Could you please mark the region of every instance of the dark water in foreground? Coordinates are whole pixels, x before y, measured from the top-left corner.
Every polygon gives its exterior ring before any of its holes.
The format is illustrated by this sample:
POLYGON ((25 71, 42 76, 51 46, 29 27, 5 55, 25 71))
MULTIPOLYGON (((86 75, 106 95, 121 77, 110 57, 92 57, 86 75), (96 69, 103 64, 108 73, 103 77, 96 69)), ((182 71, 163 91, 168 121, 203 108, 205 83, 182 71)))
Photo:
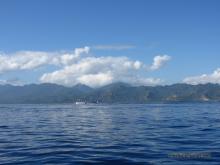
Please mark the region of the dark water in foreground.
POLYGON ((186 104, 170 105, 165 105, 63 105, 0 105, 0 164, 85 164, 89 163, 100 164, 193 164, 220 164, 220 104, 186 104))

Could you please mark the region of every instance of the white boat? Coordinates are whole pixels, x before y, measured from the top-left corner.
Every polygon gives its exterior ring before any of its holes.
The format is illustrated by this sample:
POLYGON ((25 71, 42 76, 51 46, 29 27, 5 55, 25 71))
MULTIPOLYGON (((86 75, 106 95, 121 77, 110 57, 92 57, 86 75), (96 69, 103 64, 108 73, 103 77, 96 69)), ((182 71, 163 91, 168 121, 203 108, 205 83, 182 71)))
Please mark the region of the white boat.
POLYGON ((83 105, 87 103, 82 101, 78 101, 74 103, 77 105, 83 105))

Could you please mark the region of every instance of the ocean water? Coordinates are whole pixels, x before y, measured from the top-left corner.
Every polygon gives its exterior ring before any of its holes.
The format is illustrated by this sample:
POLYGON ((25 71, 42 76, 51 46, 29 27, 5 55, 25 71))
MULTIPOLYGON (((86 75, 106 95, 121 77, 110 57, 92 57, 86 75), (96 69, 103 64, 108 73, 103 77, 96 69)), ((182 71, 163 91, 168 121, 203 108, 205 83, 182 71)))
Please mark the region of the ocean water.
POLYGON ((65 104, 63 105, 0 105, 0 164, 52 164, 148 164, 153 165, 170 164, 174 165, 179 164, 206 164, 210 165, 215 164, 220 164, 220 104, 162 104, 140 105, 77 105, 65 104))

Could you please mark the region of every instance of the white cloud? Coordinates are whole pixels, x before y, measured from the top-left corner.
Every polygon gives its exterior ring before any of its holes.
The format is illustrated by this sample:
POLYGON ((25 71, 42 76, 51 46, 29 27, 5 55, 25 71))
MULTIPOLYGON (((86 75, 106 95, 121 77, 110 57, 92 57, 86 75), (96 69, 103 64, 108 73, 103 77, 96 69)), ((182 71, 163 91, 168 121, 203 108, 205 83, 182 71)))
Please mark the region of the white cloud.
POLYGON ((130 60, 126 57, 111 57, 107 56, 109 57, 86 57, 81 59, 76 63, 74 63, 59 70, 55 71, 51 73, 46 73, 40 78, 41 82, 48 82, 62 84, 69 86, 71 86, 78 83, 82 83, 93 87, 105 85, 116 81, 123 81, 123 79, 134 76, 137 73, 142 69, 143 69, 144 65, 139 61, 132 61, 130 60))
POLYGON ((184 83, 195 85, 200 84, 212 83, 216 83, 220 84, 220 68, 216 69, 213 73, 209 74, 205 74, 198 76, 188 77, 183 80, 184 83))
POLYGON ((19 79, 17 78, 11 78, 13 79, 4 80, 0 79, 0 85, 4 85, 9 84, 17 86, 21 86, 25 84, 19 79))
POLYGON ((145 64, 139 61, 135 61, 131 60, 126 57, 112 57, 108 56, 106 57, 88 57, 80 59, 77 63, 74 63, 59 70, 55 71, 51 73, 45 73, 40 79, 41 82, 47 82, 60 84, 70 86, 80 83, 93 87, 97 87, 105 85, 114 82, 119 82, 117 81, 125 82, 133 84, 142 85, 157 85, 162 82, 160 79, 148 78, 141 76, 141 73, 147 72, 145 64))
POLYGON ((60 66, 65 65, 72 63, 80 58, 82 54, 88 54, 89 52, 89 47, 85 47, 83 48, 78 48, 76 49, 72 52, 51 52, 31 51, 21 51, 11 54, 0 54, 0 73, 9 72, 7 71, 24 70, 28 70, 40 67, 44 65, 56 65, 60 66))
POLYGON ((158 69, 164 65, 171 58, 167 55, 161 56, 156 56, 153 63, 150 67, 142 62, 137 60, 132 60, 126 57, 122 56, 117 57, 105 56, 100 57, 90 56, 90 47, 84 47, 82 48, 78 48, 71 52, 51 52, 29 51, 24 51, 16 52, 12 54, 0 54, 0 73, 4 74, 10 71, 26 70, 30 70, 44 66, 52 65, 59 66, 58 69, 48 73, 44 73, 39 79, 40 82, 44 82, 53 83, 59 84, 67 86, 72 86, 76 84, 81 83, 93 87, 98 87, 119 81, 128 83, 136 85, 156 85, 161 84, 162 80, 155 78, 150 78, 146 76, 148 71, 152 71, 158 69))
POLYGON ((171 57, 167 55, 162 55, 164 56, 155 56, 154 59, 153 63, 150 68, 152 70, 157 70, 166 64, 171 58, 171 57))
POLYGON ((95 45, 97 46, 92 46, 92 49, 101 50, 124 50, 136 48, 135 47, 134 45, 95 45))
POLYGON ((0 73, 6 72, 8 71, 19 70, 32 69, 48 63, 48 57, 47 53, 41 52, 32 52, 26 51, 24 52, 17 52, 16 54, 10 55, 0 55, 0 73))
POLYGON ((77 48, 73 51, 75 52, 66 53, 62 54, 62 52, 59 56, 55 57, 52 58, 53 61, 52 64, 64 65, 68 65, 76 61, 81 58, 83 54, 88 55, 90 48, 86 46, 86 47, 81 48, 77 48))
POLYGON ((84 84, 94 87, 106 85, 113 82, 114 78, 111 72, 110 71, 105 73, 89 74, 83 75, 78 77, 77 80, 79 82, 83 84, 84 84))

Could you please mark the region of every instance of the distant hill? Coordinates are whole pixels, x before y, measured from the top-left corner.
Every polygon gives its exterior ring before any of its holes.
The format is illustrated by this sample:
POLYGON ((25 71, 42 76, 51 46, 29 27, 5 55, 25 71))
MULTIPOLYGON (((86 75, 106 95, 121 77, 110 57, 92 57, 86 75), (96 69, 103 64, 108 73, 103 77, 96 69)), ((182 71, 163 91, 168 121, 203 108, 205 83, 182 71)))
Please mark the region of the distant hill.
POLYGON ((70 88, 54 84, 38 84, 40 85, 34 84, 29 84, 31 85, 20 86, 4 85, 0 85, 0 103, 68 103, 72 102, 78 98, 82 97, 87 93, 93 90, 93 89, 87 86, 79 84, 75 86, 70 88))
POLYGON ((21 86, 4 85, 0 85, 0 103, 3 104, 24 103, 22 104, 43 103, 71 103, 75 101, 81 100, 92 103, 157 103, 169 103, 192 102, 220 102, 220 85, 216 84, 193 85, 183 84, 176 84, 165 86, 158 86, 154 87, 146 86, 139 86, 135 87, 128 84, 123 83, 115 83, 99 88, 94 89, 82 84, 77 85, 72 87, 66 87, 54 84, 33 84, 21 86))

